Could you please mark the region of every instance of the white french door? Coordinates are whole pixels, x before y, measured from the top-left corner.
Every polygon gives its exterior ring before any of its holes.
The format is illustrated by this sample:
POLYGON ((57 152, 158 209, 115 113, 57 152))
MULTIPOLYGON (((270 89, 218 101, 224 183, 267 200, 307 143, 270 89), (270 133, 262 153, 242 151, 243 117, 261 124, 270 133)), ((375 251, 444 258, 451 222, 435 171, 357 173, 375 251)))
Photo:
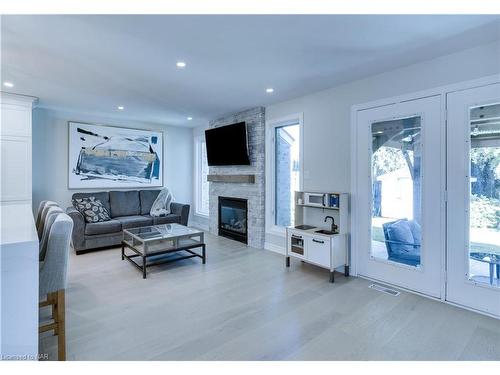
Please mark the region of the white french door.
POLYGON ((500 83, 487 86, 454 92, 447 95, 447 187, 448 191, 447 216, 447 300, 465 306, 479 310, 500 317, 500 124, 500 83))
POLYGON ((444 215, 445 207, 443 199, 445 183, 444 124, 441 118, 441 95, 429 97, 358 111, 356 133, 356 166, 355 209, 356 221, 353 236, 356 242, 358 274, 436 297, 441 297, 444 251, 444 215))

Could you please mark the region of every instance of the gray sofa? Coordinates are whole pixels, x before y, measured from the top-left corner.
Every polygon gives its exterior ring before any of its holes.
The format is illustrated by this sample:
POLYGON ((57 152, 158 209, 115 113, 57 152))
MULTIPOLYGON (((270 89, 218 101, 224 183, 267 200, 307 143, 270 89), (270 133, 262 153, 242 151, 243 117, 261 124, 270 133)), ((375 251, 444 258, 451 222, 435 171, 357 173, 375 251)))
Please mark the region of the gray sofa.
POLYGON ((98 223, 86 223, 82 214, 72 206, 67 208, 67 213, 72 219, 74 223, 72 235, 73 247, 78 255, 91 250, 113 246, 121 244, 123 229, 159 224, 178 223, 187 226, 190 207, 189 205, 172 202, 171 207, 171 214, 163 217, 153 217, 149 215, 151 207, 161 190, 135 190, 130 191, 90 192, 73 194, 72 199, 83 198, 93 196, 102 202, 110 214, 112 220, 98 223))

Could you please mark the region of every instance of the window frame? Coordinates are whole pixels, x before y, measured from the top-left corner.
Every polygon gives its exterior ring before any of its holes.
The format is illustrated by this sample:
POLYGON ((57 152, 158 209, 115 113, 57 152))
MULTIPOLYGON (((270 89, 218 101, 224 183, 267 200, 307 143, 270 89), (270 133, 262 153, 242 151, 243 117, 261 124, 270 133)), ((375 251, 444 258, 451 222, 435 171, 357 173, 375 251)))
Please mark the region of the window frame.
POLYGON ((201 172, 202 174, 202 153, 201 151, 203 143, 206 143, 204 136, 200 135, 195 137, 194 138, 194 201, 194 215, 204 218, 209 218, 209 209, 206 213, 200 210, 202 205, 201 202, 202 197, 201 196, 202 188, 201 190, 202 177, 201 172))
POLYGON ((299 143, 299 190, 303 190, 304 168, 304 154, 303 150, 304 140, 304 130, 303 113, 297 113, 286 116, 266 121, 266 233, 283 237, 284 238, 286 234, 286 227, 275 225, 275 209, 276 179, 275 170, 276 172, 275 160, 276 162, 275 138, 276 128, 291 125, 299 125, 299 132, 300 136, 299 143))

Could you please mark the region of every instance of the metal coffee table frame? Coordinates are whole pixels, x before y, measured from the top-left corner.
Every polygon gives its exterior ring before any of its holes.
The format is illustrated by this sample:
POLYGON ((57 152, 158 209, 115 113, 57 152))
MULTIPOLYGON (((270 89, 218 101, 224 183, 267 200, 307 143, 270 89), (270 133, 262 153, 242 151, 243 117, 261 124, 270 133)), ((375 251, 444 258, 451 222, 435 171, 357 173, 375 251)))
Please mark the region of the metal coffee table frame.
MULTIPOLYGON (((146 268, 149 267, 191 258, 198 257, 202 259, 202 264, 206 264, 206 245, 204 242, 204 234, 202 231, 165 238, 154 238, 146 240, 135 235, 127 230, 123 231, 124 238, 122 241, 122 247, 121 252, 122 260, 126 259, 130 262, 137 268, 142 271, 144 280, 147 276, 146 268), (148 258, 155 257, 171 253, 179 252, 184 251, 190 254, 172 259, 163 259, 153 262, 148 263, 148 258), (148 248, 152 245, 158 244, 160 242, 169 243, 173 243, 173 246, 169 246, 168 249, 158 250, 148 253, 148 248), (133 243, 125 240, 126 235, 131 237, 139 242, 139 246, 143 245, 143 252, 133 243), (190 249, 202 247, 202 254, 196 253, 190 249), (126 247, 135 253, 129 256, 125 252, 126 247), (142 264, 137 263, 133 258, 142 257, 142 264), (200 240, 194 240, 193 237, 198 237, 200 240), (182 239, 184 244, 180 243, 182 239)), ((149 226, 143 228, 153 227, 155 226, 149 226)), ((132 229, 139 229, 137 228, 129 228, 132 229)))

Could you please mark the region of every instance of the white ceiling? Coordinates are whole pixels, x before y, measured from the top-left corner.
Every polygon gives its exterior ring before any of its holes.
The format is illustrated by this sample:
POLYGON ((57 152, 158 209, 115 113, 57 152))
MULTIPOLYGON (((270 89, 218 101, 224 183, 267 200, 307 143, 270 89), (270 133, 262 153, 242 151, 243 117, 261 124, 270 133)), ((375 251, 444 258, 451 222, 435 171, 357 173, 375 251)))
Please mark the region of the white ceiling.
POLYGON ((2 80, 14 82, 15 88, 3 90, 40 97, 40 106, 86 112, 113 117, 183 126, 196 126, 205 124, 207 120, 242 109, 279 102, 381 72, 500 39, 500 18, 496 16, 352 16, 336 15, 326 16, 85 16, 2 16, 1 65, 2 80), (174 65, 179 60, 186 61, 187 67, 181 71, 174 65), (275 89, 274 94, 265 94, 267 86, 275 89), (126 107, 124 111, 117 111, 118 104, 126 107), (194 121, 187 121, 186 116, 192 116, 194 121))

